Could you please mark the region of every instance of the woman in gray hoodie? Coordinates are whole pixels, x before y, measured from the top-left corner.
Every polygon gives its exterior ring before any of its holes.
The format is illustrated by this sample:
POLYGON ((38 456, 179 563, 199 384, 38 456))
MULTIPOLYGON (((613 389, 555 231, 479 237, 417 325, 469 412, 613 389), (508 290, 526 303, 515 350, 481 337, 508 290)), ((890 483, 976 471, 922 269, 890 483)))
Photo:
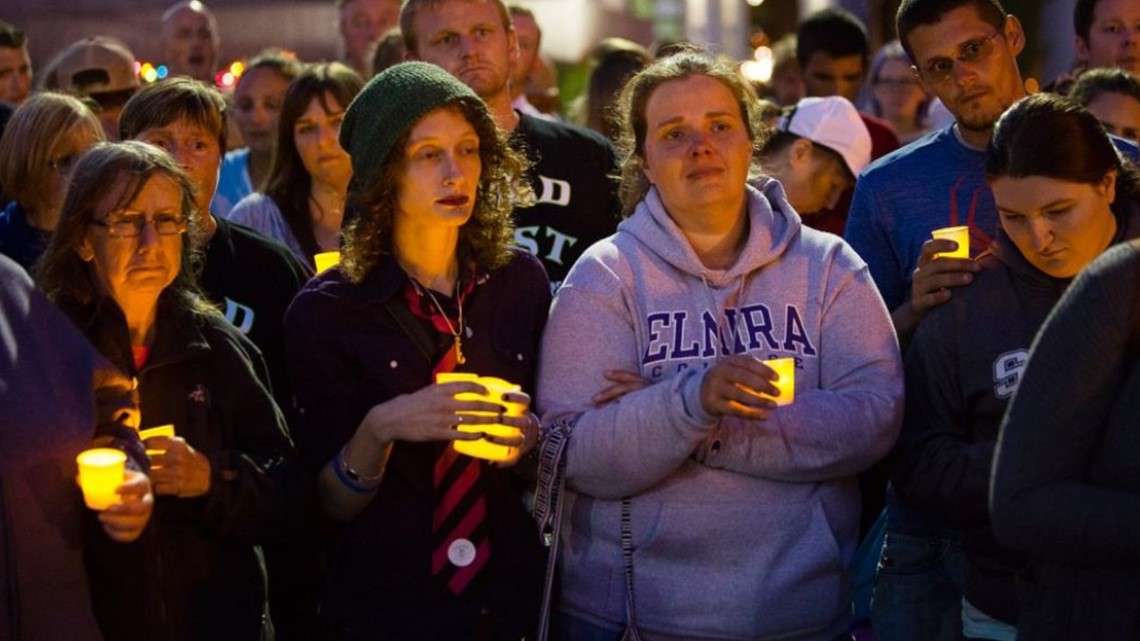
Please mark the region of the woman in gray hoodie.
POLYGON ((785 641, 846 639, 850 613, 849 566, 857 544, 859 496, 855 475, 884 456, 896 437, 902 410, 902 371, 897 343, 886 309, 862 261, 840 238, 803 227, 778 182, 760 179, 758 189, 747 185, 758 130, 755 97, 735 71, 705 52, 688 50, 655 63, 629 81, 622 99, 626 146, 622 191, 627 217, 613 236, 596 244, 576 263, 555 300, 542 342, 537 401, 551 436, 566 436, 565 484, 560 529, 562 638, 618 638, 630 627, 647 639, 778 639, 785 641), (760 361, 782 356, 795 359, 795 402, 776 407, 775 373, 760 361), (614 372, 636 373, 645 382, 619 383, 620 399, 598 406, 613 380, 632 380, 614 372))

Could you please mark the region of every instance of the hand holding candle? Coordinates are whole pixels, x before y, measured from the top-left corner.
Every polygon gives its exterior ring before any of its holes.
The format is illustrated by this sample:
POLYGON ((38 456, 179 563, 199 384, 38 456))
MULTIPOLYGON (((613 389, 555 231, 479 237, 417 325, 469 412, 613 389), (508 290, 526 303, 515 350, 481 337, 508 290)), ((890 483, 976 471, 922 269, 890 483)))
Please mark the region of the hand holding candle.
POLYGON ((108 537, 117 542, 125 543, 137 540, 144 530, 152 514, 153 506, 153 495, 148 477, 140 471, 126 470, 124 482, 116 489, 121 500, 109 506, 99 514, 100 523, 108 537))
POLYGON ((519 386, 495 377, 482 377, 468 373, 439 373, 436 378, 437 383, 468 381, 482 385, 486 390, 486 394, 462 393, 455 396, 457 400, 482 401, 495 404, 503 408, 500 412, 473 411, 460 414, 457 418, 476 417, 494 417, 501 422, 479 423, 457 422, 456 429, 461 432, 485 435, 477 440, 455 441, 453 445, 456 451, 469 456, 502 463, 512 463, 517 459, 527 441, 523 429, 503 422, 506 418, 515 419, 528 418, 529 400, 519 386), (511 397, 520 399, 512 402, 511 397))
POLYGON ((782 392, 776 385, 780 375, 758 359, 746 354, 740 354, 721 359, 702 376, 700 391, 700 403, 705 413, 715 417, 731 416, 751 420, 766 420, 770 411, 777 407, 776 397, 782 392))

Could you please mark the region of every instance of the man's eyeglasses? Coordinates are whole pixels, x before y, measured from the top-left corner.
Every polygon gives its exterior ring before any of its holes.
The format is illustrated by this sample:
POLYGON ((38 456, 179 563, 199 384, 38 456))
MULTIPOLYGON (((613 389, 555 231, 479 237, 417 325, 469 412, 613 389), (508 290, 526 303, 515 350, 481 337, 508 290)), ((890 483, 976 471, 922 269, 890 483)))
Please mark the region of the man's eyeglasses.
POLYGON ((922 69, 914 68, 928 83, 937 84, 948 82, 953 76, 956 64, 974 64, 986 59, 993 53, 995 45, 994 40, 1003 33, 1000 28, 987 36, 967 41, 960 46, 958 54, 952 58, 943 57, 932 60, 922 69))
POLYGON ((142 215, 134 215, 124 216, 104 221, 96 220, 89 221, 90 224, 106 228, 109 236, 117 238, 130 238, 140 236, 144 227, 148 224, 152 224, 159 235, 168 236, 180 234, 187 230, 187 220, 181 216, 166 214, 161 214, 149 219, 142 215))

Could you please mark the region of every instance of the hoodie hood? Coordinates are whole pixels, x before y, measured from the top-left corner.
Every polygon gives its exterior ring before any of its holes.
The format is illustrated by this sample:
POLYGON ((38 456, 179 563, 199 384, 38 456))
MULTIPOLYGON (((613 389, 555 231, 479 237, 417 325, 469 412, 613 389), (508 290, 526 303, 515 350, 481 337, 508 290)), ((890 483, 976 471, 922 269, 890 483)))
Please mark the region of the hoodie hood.
POLYGON ((632 215, 619 225, 618 232, 631 234, 650 251, 678 270, 706 280, 714 286, 721 286, 763 267, 783 254, 801 230, 801 220, 788 201, 782 185, 772 178, 762 178, 751 185, 746 185, 746 207, 749 220, 748 237, 739 258, 733 266, 725 270, 710 269, 702 263, 680 228, 667 211, 656 187, 651 187, 632 215))

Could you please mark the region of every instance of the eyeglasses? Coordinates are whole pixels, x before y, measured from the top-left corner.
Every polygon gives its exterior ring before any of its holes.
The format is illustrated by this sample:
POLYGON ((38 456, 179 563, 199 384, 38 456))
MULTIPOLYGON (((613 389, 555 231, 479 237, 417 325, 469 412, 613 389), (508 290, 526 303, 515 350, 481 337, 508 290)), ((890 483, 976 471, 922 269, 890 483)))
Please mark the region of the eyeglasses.
POLYGON ((148 224, 152 224, 159 235, 170 236, 182 233, 187 230, 187 220, 181 216, 166 214, 161 214, 149 219, 142 215, 129 215, 105 221, 93 220, 88 223, 108 229, 108 236, 116 238, 131 238, 140 236, 144 227, 148 224))
POLYGON ((958 54, 952 58, 943 57, 932 60, 922 69, 913 68, 931 84, 939 84, 947 82, 952 78, 956 64, 975 64, 988 58, 994 51, 994 39, 1003 34, 1002 30, 998 29, 988 36, 967 41, 960 46, 958 54))

